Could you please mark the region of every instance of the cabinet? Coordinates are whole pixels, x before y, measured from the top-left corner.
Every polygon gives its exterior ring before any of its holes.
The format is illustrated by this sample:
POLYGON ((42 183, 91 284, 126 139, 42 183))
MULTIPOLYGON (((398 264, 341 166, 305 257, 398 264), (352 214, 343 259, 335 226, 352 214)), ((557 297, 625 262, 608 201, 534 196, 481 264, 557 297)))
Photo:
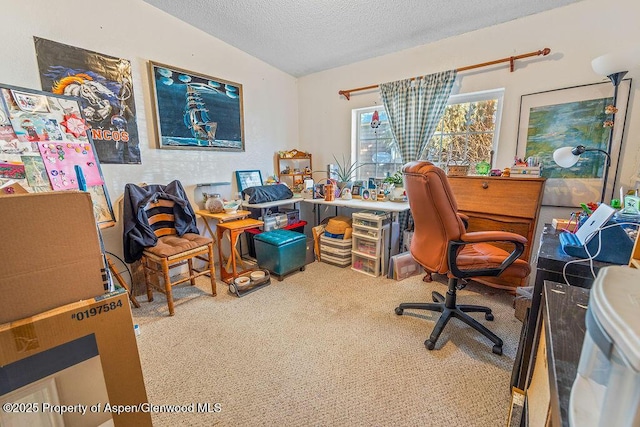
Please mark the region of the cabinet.
POLYGON ((365 212, 356 212, 352 214, 352 269, 359 272, 375 277, 379 276, 385 269, 384 263, 385 257, 384 244, 386 235, 389 231, 390 217, 388 213, 365 212))
MULTIPOLYGON (((531 249, 534 242, 535 231, 540 209, 545 180, 544 178, 523 178, 474 176, 456 177, 452 176, 448 178, 457 202, 459 211, 469 217, 468 231, 506 231, 515 233, 526 237, 528 241, 520 258, 528 262, 531 257, 531 249)), ((480 278, 474 280, 493 287, 513 290, 517 287, 526 285, 528 278, 521 279, 502 277, 480 278)), ((511 250, 512 246, 507 244, 495 244, 507 250, 511 250)))
POLYGON ((304 188, 304 179, 312 179, 312 154, 294 149, 289 151, 278 152, 276 158, 277 168, 279 181, 286 184, 295 192, 301 192, 304 188))

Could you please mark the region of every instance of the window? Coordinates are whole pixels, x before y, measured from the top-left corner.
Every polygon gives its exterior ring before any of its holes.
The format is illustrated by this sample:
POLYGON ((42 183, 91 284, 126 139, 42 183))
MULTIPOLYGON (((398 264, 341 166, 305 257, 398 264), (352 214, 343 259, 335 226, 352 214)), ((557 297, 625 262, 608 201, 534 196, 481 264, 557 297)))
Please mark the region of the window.
MULTIPOLYGON (((451 96, 442 119, 421 157, 443 168, 448 164, 469 164, 472 168, 481 161, 491 162, 492 151, 497 150, 497 142, 504 90, 500 89, 451 96)), ((366 179, 370 177, 383 177, 400 169, 402 165, 401 157, 396 143, 392 136, 386 113, 383 106, 353 110, 352 124, 354 123, 352 136, 355 158, 359 164, 363 165, 357 172, 358 179, 366 179), (380 123, 378 128, 371 128, 371 121, 374 111, 379 111, 380 123)))
POLYGON ((396 143, 392 135, 387 116, 383 106, 353 110, 352 117, 352 142, 353 151, 352 156, 360 167, 356 173, 357 179, 366 181, 369 177, 381 178, 394 173, 402 167, 401 156, 396 143), (372 127, 372 121, 375 110, 379 115, 379 127, 372 127))

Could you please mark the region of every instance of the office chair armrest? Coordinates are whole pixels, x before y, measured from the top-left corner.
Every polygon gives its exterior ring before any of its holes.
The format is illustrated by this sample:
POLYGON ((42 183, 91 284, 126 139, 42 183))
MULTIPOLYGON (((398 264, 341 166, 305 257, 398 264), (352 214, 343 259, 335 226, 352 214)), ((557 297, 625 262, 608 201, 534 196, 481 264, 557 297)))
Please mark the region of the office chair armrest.
POLYGON ((460 236, 460 240, 456 241, 450 241, 448 247, 448 257, 451 273, 456 277, 463 278, 485 276, 498 276, 515 261, 517 260, 524 251, 524 246, 527 241, 525 237, 514 233, 501 231, 484 231, 480 232, 475 232, 465 233, 460 236), (474 270, 460 270, 457 265, 456 260, 459 250, 466 245, 476 243, 488 243, 490 242, 506 242, 514 244, 514 248, 497 268, 489 268, 474 270))
POLYGON ((511 232, 499 231, 478 231, 476 232, 471 232, 462 234, 459 240, 469 243, 492 242, 518 242, 524 244, 526 244, 528 240, 523 236, 511 232))
POLYGON ((460 218, 464 225, 466 231, 468 229, 469 221, 469 217, 463 213, 457 212, 458 217, 460 218))

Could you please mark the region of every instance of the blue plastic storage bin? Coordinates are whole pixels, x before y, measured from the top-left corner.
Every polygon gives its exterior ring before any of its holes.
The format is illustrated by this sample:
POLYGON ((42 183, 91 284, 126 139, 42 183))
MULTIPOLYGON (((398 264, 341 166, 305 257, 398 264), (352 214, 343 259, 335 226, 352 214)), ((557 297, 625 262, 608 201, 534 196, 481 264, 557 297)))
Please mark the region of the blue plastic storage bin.
POLYGON ((261 233, 254 236, 254 242, 257 262, 260 268, 267 269, 281 281, 283 276, 296 270, 304 271, 306 258, 306 236, 302 233, 281 229, 261 233))

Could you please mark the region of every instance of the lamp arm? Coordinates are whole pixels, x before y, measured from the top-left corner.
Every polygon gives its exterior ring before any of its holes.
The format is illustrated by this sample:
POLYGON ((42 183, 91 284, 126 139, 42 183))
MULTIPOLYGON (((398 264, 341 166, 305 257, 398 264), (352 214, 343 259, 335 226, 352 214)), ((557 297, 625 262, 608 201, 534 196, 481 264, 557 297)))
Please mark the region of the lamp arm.
POLYGON ((608 152, 604 150, 595 148, 586 148, 585 151, 597 151, 602 153, 606 156, 607 160, 607 166, 610 166, 611 160, 611 158, 608 152))
POLYGON ((611 162, 610 154, 606 151, 601 149, 595 148, 586 148, 586 147, 582 145, 578 145, 572 150, 572 154, 579 156, 585 152, 592 151, 597 151, 602 153, 606 156, 607 160, 607 166, 609 166, 611 162))

